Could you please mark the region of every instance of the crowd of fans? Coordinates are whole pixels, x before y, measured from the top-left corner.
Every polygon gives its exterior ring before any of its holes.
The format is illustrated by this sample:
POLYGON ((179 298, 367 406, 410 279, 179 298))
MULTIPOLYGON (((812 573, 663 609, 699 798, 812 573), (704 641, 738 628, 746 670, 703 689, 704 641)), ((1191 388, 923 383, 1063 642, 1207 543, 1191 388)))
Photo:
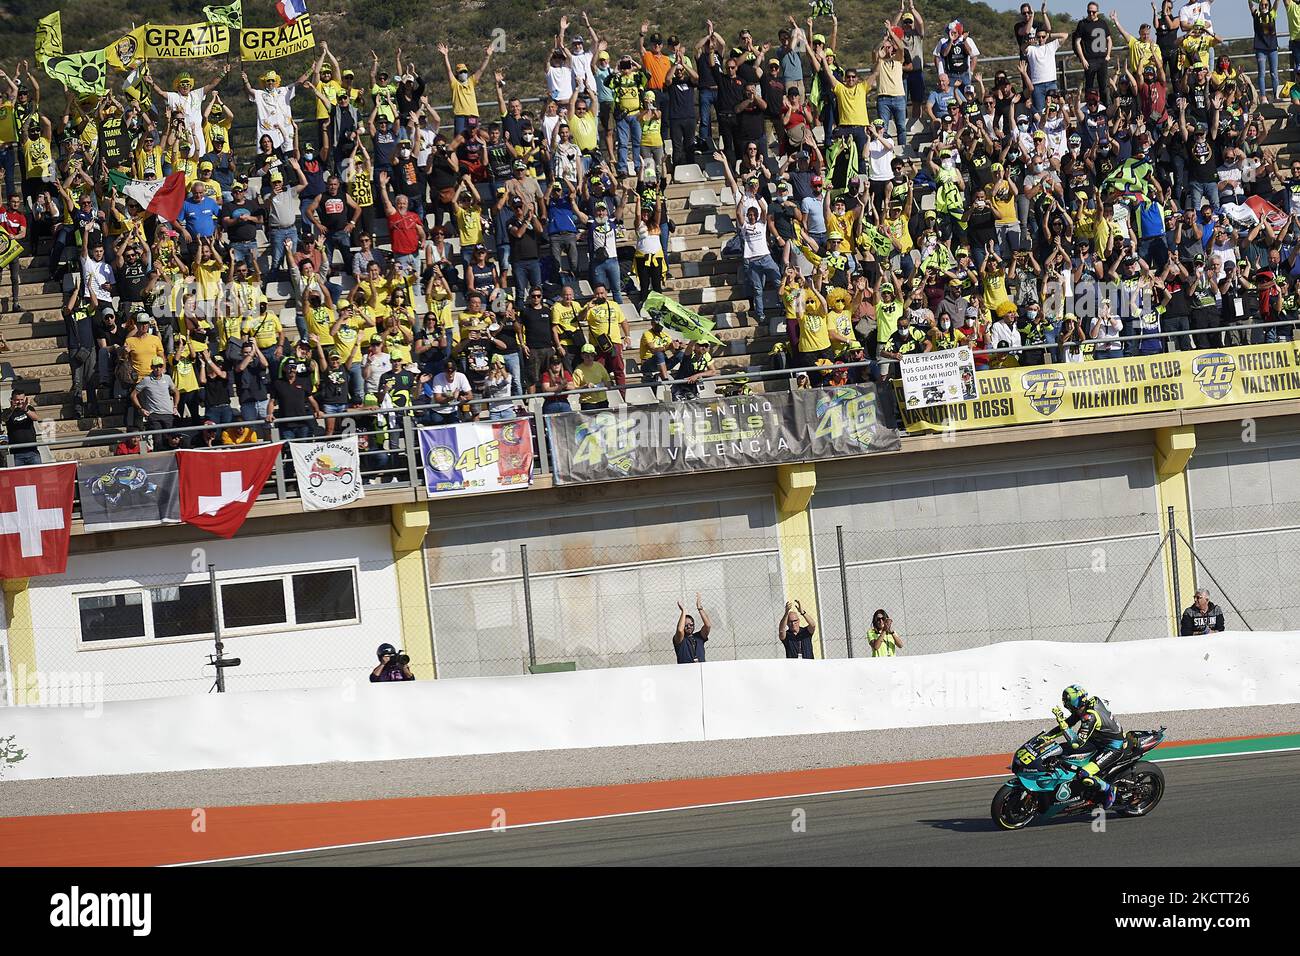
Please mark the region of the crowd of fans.
MULTIPOLYGON (((229 74, 230 66, 178 73, 167 90, 145 69, 98 101, 45 93, 28 62, 0 74, 0 165, 7 199, 0 227, 30 248, 47 238, 49 278, 75 273, 63 307, 76 417, 97 417, 107 396, 123 400, 127 431, 207 424, 220 427, 167 443, 257 441, 280 418, 294 434, 332 433, 348 409, 371 410, 380 423, 402 406, 422 405, 421 422, 519 415, 522 395, 542 393, 546 413, 570 409, 573 388, 584 408, 605 406, 608 389, 627 390, 630 335, 623 304, 665 289, 672 224, 664 195, 677 167, 719 161, 734 198, 734 235, 728 247, 760 327, 774 292, 772 362, 779 367, 819 369, 796 386, 890 378, 901 355, 972 344, 980 367, 1079 361, 1276 339, 1300 313, 1300 162, 1281 164, 1260 105, 1300 97, 1277 77, 1277 0, 1254 0, 1256 84, 1223 55, 1205 2, 1151 9, 1150 23, 1103 16, 1095 2, 1070 34, 1055 31, 1048 7, 1022 6, 1013 37, 1021 56, 990 62, 960 21, 935 25, 907 0, 882 26, 792 17, 776 38, 724 37, 708 21, 699 37, 663 36, 643 22, 636 45, 614 51, 584 14, 583 31, 560 18, 552 52, 527 79, 493 70, 492 51, 461 61, 440 43, 438 63, 339 63, 325 42, 301 76, 229 74), (160 180, 182 170, 188 194, 174 223, 147 213, 113 183, 160 180), (836 57, 842 30, 880 34, 869 63, 854 66, 836 57), (256 127, 251 148, 235 144, 246 127, 256 127), (542 93, 537 110, 519 98, 542 93), (450 99, 449 116, 430 104, 450 99)), ((663 397, 691 398, 714 372, 708 345, 683 341, 655 321, 637 343, 639 375, 663 397)), ((1300 39, 1300 5, 1287 0, 1291 37, 1300 39)), ((22 308, 16 262, 9 308, 22 308)))

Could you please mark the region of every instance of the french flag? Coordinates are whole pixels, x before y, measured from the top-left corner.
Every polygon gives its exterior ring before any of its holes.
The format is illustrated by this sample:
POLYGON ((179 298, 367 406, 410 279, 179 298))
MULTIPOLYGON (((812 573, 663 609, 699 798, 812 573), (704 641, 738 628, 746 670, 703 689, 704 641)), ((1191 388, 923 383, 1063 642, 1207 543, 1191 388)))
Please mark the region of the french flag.
POLYGON ((276 5, 276 9, 286 24, 291 23, 308 12, 307 11, 305 0, 279 0, 276 5))

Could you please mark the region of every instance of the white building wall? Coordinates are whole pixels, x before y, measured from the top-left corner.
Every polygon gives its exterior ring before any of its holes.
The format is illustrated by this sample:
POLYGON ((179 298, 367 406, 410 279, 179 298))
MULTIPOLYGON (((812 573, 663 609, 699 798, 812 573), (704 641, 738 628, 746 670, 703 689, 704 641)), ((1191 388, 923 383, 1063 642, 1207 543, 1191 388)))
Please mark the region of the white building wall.
POLYGON ((130 700, 206 692, 213 684, 215 670, 205 659, 213 650, 212 636, 154 640, 143 647, 116 642, 95 646, 81 641, 78 597, 85 594, 206 582, 208 561, 216 565, 218 582, 289 572, 355 568, 357 585, 357 622, 273 627, 223 635, 226 655, 241 658, 241 666, 226 670, 228 692, 337 686, 344 692, 357 681, 365 682, 375 662, 375 648, 385 640, 400 644, 401 626, 388 525, 377 525, 178 544, 71 556, 66 575, 32 580, 31 596, 36 646, 36 664, 41 680, 74 684, 78 681, 102 682, 103 700, 130 700))

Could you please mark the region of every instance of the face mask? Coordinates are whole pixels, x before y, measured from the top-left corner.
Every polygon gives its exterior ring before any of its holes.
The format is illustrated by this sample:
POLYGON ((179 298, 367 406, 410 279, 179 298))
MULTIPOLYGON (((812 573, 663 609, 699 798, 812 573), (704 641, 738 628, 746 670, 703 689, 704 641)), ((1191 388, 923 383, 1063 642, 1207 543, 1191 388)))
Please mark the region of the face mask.
POLYGON ((468 79, 469 73, 465 71, 460 71, 457 75, 459 81, 464 82, 468 79))
POLYGON ((524 142, 528 143, 532 143, 534 136, 530 133, 524 133, 523 138, 524 142))
POLYGON ((951 326, 951 321, 947 319, 943 319, 940 324, 942 330, 946 331, 950 330, 951 326))

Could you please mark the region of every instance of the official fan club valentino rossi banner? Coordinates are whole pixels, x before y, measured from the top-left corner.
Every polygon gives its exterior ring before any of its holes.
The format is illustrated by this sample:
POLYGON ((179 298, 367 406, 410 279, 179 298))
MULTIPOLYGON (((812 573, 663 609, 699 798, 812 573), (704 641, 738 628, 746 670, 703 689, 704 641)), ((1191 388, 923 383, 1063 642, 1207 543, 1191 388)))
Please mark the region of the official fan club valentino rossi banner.
POLYGON ((1300 398, 1300 348, 1290 342, 1161 354, 1139 357, 976 372, 978 399, 928 408, 903 408, 902 413, 908 432, 980 428, 1300 398))
POLYGON ((560 484, 767 465, 862 454, 899 448, 898 438, 890 424, 878 422, 876 390, 870 384, 727 398, 717 398, 647 407, 561 414, 546 417, 553 449, 555 481, 560 484))

